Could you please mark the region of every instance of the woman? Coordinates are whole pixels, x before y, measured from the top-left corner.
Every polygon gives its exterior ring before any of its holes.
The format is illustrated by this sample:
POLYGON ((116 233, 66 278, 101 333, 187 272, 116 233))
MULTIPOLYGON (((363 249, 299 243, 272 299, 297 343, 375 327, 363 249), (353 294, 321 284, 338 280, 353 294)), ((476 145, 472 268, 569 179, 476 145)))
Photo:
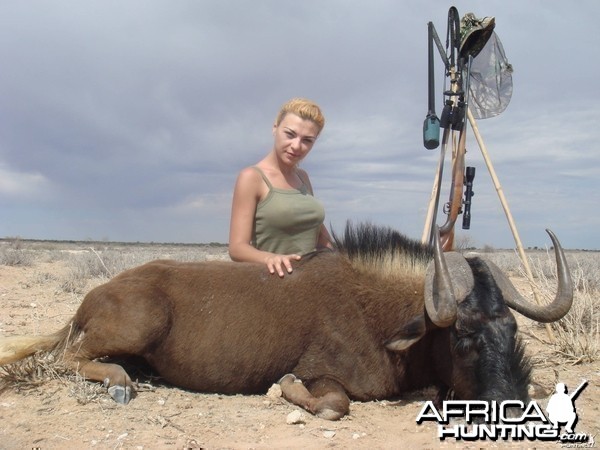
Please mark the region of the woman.
POLYGON ((254 262, 266 264, 271 274, 277 273, 280 277, 292 272, 292 261, 299 261, 303 255, 320 248, 331 248, 331 238, 324 224, 324 207, 314 197, 308 174, 297 166, 311 150, 324 125, 324 118, 318 105, 305 99, 295 98, 283 105, 273 127, 274 144, 272 150, 254 166, 243 169, 237 179, 233 196, 229 242, 229 254, 233 261, 254 262))

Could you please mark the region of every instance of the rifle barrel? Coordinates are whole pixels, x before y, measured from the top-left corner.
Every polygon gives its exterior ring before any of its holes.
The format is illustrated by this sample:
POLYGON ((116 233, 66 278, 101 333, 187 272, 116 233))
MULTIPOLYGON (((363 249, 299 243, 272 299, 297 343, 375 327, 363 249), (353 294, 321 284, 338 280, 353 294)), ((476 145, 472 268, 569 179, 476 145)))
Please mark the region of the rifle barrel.
POLYGON ((583 381, 570 396, 570 397, 572 400, 576 398, 583 389, 587 386, 588 382, 588 380, 583 380, 583 381))

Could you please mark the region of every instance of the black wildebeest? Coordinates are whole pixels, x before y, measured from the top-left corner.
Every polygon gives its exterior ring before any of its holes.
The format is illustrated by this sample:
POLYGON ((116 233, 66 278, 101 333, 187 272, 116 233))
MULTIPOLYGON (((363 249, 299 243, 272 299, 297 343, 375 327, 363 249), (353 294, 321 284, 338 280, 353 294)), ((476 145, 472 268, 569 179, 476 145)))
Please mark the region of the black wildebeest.
POLYGON ((96 360, 101 357, 131 355, 143 357, 163 379, 174 385, 198 391, 224 393, 260 393, 279 380, 284 398, 323 418, 338 419, 349 412, 349 399, 363 400, 382 399, 431 385, 439 387, 438 400, 452 389, 455 398, 493 400, 526 399, 531 370, 517 334, 516 322, 508 306, 537 321, 548 322, 560 319, 571 307, 573 293, 570 275, 561 246, 549 230, 557 258, 558 288, 554 301, 544 308, 524 301, 497 266, 478 257, 466 258, 456 253, 442 253, 438 242, 431 249, 390 229, 367 225, 354 227, 347 226, 344 236, 336 239, 337 251, 306 255, 284 279, 270 275, 262 265, 228 262, 185 263, 159 260, 126 271, 88 293, 72 320, 61 331, 49 336, 10 337, 0 340, 0 364, 11 363, 39 351, 63 349, 64 361, 88 379, 104 382, 116 402, 128 403, 134 393, 132 380, 120 365, 96 360))

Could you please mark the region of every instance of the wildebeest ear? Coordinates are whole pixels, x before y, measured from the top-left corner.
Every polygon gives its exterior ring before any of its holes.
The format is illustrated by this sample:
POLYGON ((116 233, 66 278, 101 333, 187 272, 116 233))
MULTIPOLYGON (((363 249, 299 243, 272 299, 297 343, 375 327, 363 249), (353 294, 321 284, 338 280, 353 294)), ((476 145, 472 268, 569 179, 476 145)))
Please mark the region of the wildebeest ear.
POLYGON ((400 351, 405 350, 418 341, 425 335, 426 327, 424 317, 418 317, 405 324, 390 338, 385 343, 385 347, 391 351, 400 351))
POLYGON ((401 351, 407 349, 415 343, 420 340, 423 335, 417 337, 411 338, 405 338, 401 337, 398 339, 387 342, 385 345, 386 348, 391 351, 401 351))

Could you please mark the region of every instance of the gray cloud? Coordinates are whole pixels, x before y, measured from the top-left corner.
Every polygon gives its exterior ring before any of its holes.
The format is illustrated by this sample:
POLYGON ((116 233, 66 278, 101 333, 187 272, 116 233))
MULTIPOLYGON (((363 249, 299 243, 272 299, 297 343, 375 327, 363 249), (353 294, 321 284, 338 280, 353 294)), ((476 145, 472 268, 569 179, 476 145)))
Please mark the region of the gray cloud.
MULTIPOLYGON (((304 164, 333 227, 340 230, 346 219, 367 220, 395 227, 420 239, 439 153, 423 149, 421 131, 426 110, 427 22, 432 20, 444 41, 448 6, 424 2, 292 1, 86 1, 53 1, 5 2, 0 8, 4 23, 0 31, 0 47, 4 68, 0 73, 0 203, 3 213, 0 236, 20 235, 27 238, 202 242, 227 240, 231 194, 238 170, 259 160, 271 146, 271 125, 279 105, 292 96, 306 96, 321 103, 328 123, 314 150, 304 164)), ((552 226, 567 247, 600 248, 600 239, 593 230, 600 218, 596 209, 600 163, 597 125, 599 89, 596 79, 598 61, 589 54, 600 42, 594 28, 600 5, 592 0, 578 3, 577 21, 564 20, 574 13, 571 5, 556 1, 518 3, 491 1, 476 7, 467 1, 454 2, 460 13, 496 16, 497 32, 515 69, 513 101, 501 116, 478 123, 526 247, 548 244, 542 229, 552 226)), ((467 163, 477 167, 471 238, 478 245, 512 246, 510 231, 473 134, 469 133, 467 163)), ((438 114, 441 109, 442 61, 436 59, 438 114)))

